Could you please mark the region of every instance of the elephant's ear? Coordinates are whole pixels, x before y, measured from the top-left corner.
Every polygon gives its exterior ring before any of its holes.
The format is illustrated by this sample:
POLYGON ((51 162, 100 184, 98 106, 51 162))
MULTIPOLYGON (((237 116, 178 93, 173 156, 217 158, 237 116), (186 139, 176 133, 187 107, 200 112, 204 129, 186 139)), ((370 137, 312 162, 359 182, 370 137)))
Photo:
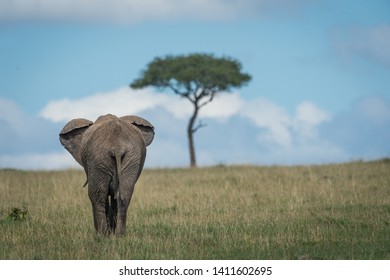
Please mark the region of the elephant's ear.
POLYGON ((70 153, 79 164, 82 165, 81 156, 81 152, 80 147, 83 135, 88 128, 94 122, 84 119, 80 118, 78 119, 74 119, 67 123, 59 134, 61 143, 70 153))
POLYGON ((136 127, 142 132, 146 145, 147 146, 151 144, 154 138, 154 127, 151 123, 146 120, 142 118, 137 116, 132 115, 130 116, 126 116, 119 118, 125 121, 130 123, 136 127))

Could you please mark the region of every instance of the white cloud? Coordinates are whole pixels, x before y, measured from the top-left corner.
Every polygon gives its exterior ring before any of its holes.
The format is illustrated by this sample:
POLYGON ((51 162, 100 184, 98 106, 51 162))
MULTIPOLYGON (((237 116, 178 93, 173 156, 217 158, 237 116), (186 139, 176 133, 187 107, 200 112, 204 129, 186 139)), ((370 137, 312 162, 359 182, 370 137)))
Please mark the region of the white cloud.
POLYGON ((3 123, 13 128, 16 132, 20 132, 24 127, 24 122, 25 118, 23 113, 19 108, 13 101, 0 97, 0 123, 4 122, 3 123))
MULTIPOLYGON (((75 100, 65 99, 49 102, 40 113, 41 116, 52 121, 57 122, 69 121, 71 119, 79 117, 95 120, 98 116, 109 113, 121 116, 124 115, 138 114, 146 110, 154 109, 158 107, 162 107, 176 118, 185 119, 192 113, 192 106, 186 99, 170 94, 158 93, 148 89, 134 90, 128 87, 123 87, 113 91, 96 94, 75 100)), ((237 113, 241 107, 243 102, 238 93, 231 93, 218 95, 213 102, 204 107, 201 111, 201 116, 208 118, 214 118, 223 119, 237 113)))
POLYGON ((70 154, 65 151, 61 152, 35 153, 30 153, 14 155, 0 155, 0 168, 13 168, 33 170, 54 170, 66 168, 81 168, 81 166, 72 158, 70 154))
POLYGON ((253 122, 256 126, 267 129, 267 133, 265 135, 261 135, 260 138, 264 139, 271 142, 274 142, 283 147, 289 147, 291 144, 291 137, 289 127, 291 124, 291 119, 286 110, 283 108, 271 102, 264 98, 257 98, 259 99, 248 102, 247 101, 240 114, 253 122))
POLYGON ((288 12, 297 10, 301 6, 316 1, 304 0, 297 0, 293 1, 287 0, 141 0, 37 0, 0 0, 0 19, 7 20, 39 20, 93 22, 101 21, 108 22, 131 23, 147 20, 176 20, 180 19, 205 20, 228 20, 238 18, 243 18, 252 15, 257 15, 264 12, 275 10, 288 12))
POLYGON ((296 115, 295 119, 297 122, 304 123, 308 125, 317 125, 324 121, 329 121, 330 119, 330 114, 323 110, 313 103, 311 102, 303 102, 297 106, 296 115))
POLYGON ((263 154, 261 158, 263 163, 268 164, 285 164, 289 165, 306 164, 319 164, 339 162, 357 159, 352 157, 336 144, 326 140, 316 139, 318 140, 307 143, 301 144, 295 144, 294 146, 284 149, 273 149, 271 152, 263 154))
MULTIPOLYGON (((103 114, 110 113, 118 115, 123 115, 136 114, 144 110, 153 108, 159 105, 159 104, 168 103, 169 99, 168 95, 156 94, 148 90, 144 90, 132 91, 130 88, 124 87, 111 92, 101 93, 74 100, 65 99, 49 102, 47 106, 41 111, 40 115, 45 118, 56 122, 67 121, 76 117, 81 117, 94 120, 99 116, 103 114)), ((181 115, 180 106, 173 105, 174 108, 179 107, 175 113, 181 115)))
POLYGON ((372 159, 390 156, 390 100, 384 96, 366 96, 360 98, 351 104, 351 110, 342 113, 334 116, 331 121, 322 126, 320 130, 320 135, 328 141, 337 144, 338 148, 344 151, 344 153, 350 157, 349 159, 372 159))
POLYGON ((145 0, 141 1, 135 0, 31 0, 27 1, 23 0, 2 0, 0 3, 0 18, 19 19, 26 19, 67 20, 86 21, 135 22, 151 19, 155 19, 159 20, 163 19, 167 20, 184 19, 188 18, 192 19, 211 20, 229 19, 238 16, 242 13, 248 14, 251 10, 251 7, 258 6, 255 1, 245 1, 203 0, 145 0))
POLYGON ((377 62, 390 66, 390 25, 386 24, 382 24, 374 27, 359 27, 341 28, 336 31, 334 35, 334 45, 337 50, 345 56, 356 55, 368 58, 377 62))
POLYGON ((298 131, 301 136, 303 136, 303 140, 314 138, 317 136, 317 126, 324 122, 327 122, 331 120, 331 117, 329 113, 323 110, 314 104, 310 102, 303 102, 297 106, 296 111, 295 117, 294 117, 292 126, 294 130, 298 131))
POLYGON ((35 116, 30 116, 26 114, 20 109, 16 103, 10 100, 0 97, 0 163, 0 168, 11 167, 29 169, 39 169, 43 168, 47 169, 61 167, 69 165, 70 164, 61 165, 64 159, 68 157, 66 154, 58 155, 57 153, 60 147, 58 140, 58 132, 61 126, 60 124, 55 124, 48 120, 35 116))
MULTIPOLYGON (((220 163, 233 164, 243 163, 254 164, 304 164, 343 161, 360 158, 371 159, 389 155, 388 144, 390 140, 389 128, 390 120, 390 103, 386 98, 371 96, 364 98, 353 104, 350 112, 333 116, 313 103, 306 101, 297 105, 295 110, 291 113, 281 106, 265 98, 250 100, 243 99, 239 93, 222 94, 211 103, 202 109, 200 117, 209 125, 195 134, 195 144, 199 165, 211 165, 220 163)), ((152 145, 148 147, 148 154, 145 167, 169 167, 186 166, 188 162, 187 140, 185 130, 192 105, 187 100, 178 98, 175 94, 156 93, 151 90, 134 91, 129 88, 121 88, 111 92, 101 93, 79 99, 52 101, 40 112, 45 118, 25 115, 14 102, 0 97, 0 108, 2 112, 0 119, 0 168, 47 169, 74 168, 79 166, 58 142, 58 134, 66 121, 78 117, 84 117, 94 120, 99 114, 114 113, 118 115, 137 114, 149 119, 156 127, 156 136, 152 145)))
MULTIPOLYGON (((227 121, 230 117, 239 116, 245 118, 258 127, 263 129, 257 136, 260 141, 266 141, 285 148, 291 147, 293 140, 293 134, 305 139, 312 138, 316 135, 316 127, 322 123, 330 120, 329 114, 311 102, 304 102, 298 105, 295 115, 291 115, 282 107, 262 97, 254 100, 244 100, 239 93, 222 93, 200 111, 200 118, 216 119, 222 121, 227 121)), ((141 114, 147 110, 154 110, 161 107, 176 119, 187 120, 192 112, 192 106, 189 101, 172 94, 155 93, 151 89, 133 90, 127 86, 111 92, 101 93, 75 100, 65 99, 51 102, 41 111, 40 116, 55 122, 64 122, 74 118, 82 117, 94 121, 98 116, 109 113, 120 116, 134 114, 141 114)))
POLYGON ((222 93, 216 96, 214 101, 208 104, 201 109, 200 113, 201 117, 224 119, 230 118, 230 116, 238 114, 246 102, 240 97, 239 93, 222 93))

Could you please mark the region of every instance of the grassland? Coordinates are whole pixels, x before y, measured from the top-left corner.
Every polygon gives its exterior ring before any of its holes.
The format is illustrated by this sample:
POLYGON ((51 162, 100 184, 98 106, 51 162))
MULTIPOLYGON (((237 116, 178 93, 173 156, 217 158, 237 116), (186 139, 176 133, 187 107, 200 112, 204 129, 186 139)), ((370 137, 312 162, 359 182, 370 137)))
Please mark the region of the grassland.
POLYGON ((286 167, 224 166, 194 169, 161 169, 144 171, 136 187, 128 214, 127 236, 104 238, 94 233, 91 206, 86 188, 82 188, 85 178, 84 172, 76 170, 43 172, 0 170, 0 259, 390 259, 390 160, 331 165, 286 167))

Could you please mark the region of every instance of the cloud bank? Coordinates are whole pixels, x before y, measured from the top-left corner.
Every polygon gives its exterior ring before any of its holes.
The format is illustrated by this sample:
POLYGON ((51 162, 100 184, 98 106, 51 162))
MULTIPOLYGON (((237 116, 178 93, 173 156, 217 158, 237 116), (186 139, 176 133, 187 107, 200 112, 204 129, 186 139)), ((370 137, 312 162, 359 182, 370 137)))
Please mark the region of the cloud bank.
POLYGON ((314 1, 306 0, 297 0, 293 1, 289 0, 145 0, 141 1, 137 0, 27 0, 0 0, 0 19, 12 21, 34 21, 36 20, 76 22, 101 22, 134 23, 149 20, 176 20, 187 19, 194 20, 228 20, 257 15, 270 11, 295 11, 301 6, 314 1))
POLYGON ((141 1, 135 0, 33 0, 29 1, 21 0, 8 1, 0 1, 1 18, 5 18, 17 20, 34 20, 38 19, 64 21, 101 21, 131 23, 152 19, 159 20, 194 19, 209 20, 217 20, 234 18, 241 13, 249 13, 254 6, 257 6, 256 1, 237 1, 209 0, 145 0, 141 1))
POLYGON ((71 167, 76 166, 71 159, 63 150, 59 149, 58 140, 58 133, 63 124, 53 122, 37 116, 30 116, 26 114, 19 108, 17 104, 12 101, 0 97, 0 164, 0 168, 46 169, 53 169, 71 167))
MULTIPOLYGON (((256 127, 264 130, 262 136, 263 140, 275 143, 284 148, 291 148, 293 134, 307 140, 315 138, 317 127, 321 124, 331 119, 330 114, 310 102, 306 101, 297 106, 295 114, 291 115, 283 108, 269 101, 265 98, 260 98, 253 100, 245 100, 237 93, 220 93, 215 100, 200 111, 200 118, 216 120, 225 123, 230 119, 236 117, 242 118, 256 127)), ((50 102, 39 114, 44 118, 54 122, 63 122, 78 117, 94 120, 99 116, 108 112, 118 115, 141 114, 147 110, 152 116, 152 111, 158 109, 163 110, 179 121, 186 121, 192 112, 192 106, 187 100, 179 98, 172 94, 156 93, 149 89, 133 90, 127 87, 123 87, 111 92, 101 93, 75 100, 64 99, 50 102)))
MULTIPOLYGON (((199 165, 233 164, 316 164, 346 161, 356 159, 372 159, 390 156, 390 101, 382 96, 368 96, 353 103, 350 111, 333 115, 310 101, 303 101, 291 112, 262 96, 253 100, 244 100, 239 92, 220 94, 216 99, 201 110, 200 117, 207 126, 199 130, 195 136, 195 143, 199 165)), ((151 121, 156 129, 156 136, 153 143, 148 148, 146 167, 175 167, 188 165, 188 155, 186 133, 186 128, 191 109, 191 103, 172 94, 155 92, 150 89, 137 90, 125 87, 109 92, 99 93, 79 99, 64 99, 51 101, 42 110, 38 116, 28 116, 12 101, 0 97, 0 108, 3 113, 0 117, 0 168, 47 169, 74 168, 78 165, 59 143, 58 134, 67 121, 73 118, 83 117, 94 121, 100 115, 108 113, 119 115, 137 114, 151 121)))

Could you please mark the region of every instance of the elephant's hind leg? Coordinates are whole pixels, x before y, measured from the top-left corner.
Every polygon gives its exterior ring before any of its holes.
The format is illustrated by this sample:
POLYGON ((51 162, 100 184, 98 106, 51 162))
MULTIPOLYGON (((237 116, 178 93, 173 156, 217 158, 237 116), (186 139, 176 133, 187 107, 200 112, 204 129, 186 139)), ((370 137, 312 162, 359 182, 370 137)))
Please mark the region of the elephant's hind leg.
POLYGON ((107 205, 108 201, 108 188, 107 186, 109 182, 105 182, 100 176, 99 180, 95 180, 94 178, 90 178, 88 186, 88 194, 92 204, 93 215, 94 219, 94 226, 97 232, 105 235, 110 233, 110 228, 108 222, 108 212, 107 212, 109 205, 107 205))
POLYGON ((95 204, 93 204, 92 207, 93 208, 94 224, 95 230, 99 233, 106 235, 110 233, 110 231, 108 225, 106 216, 106 212, 105 205, 95 204))
POLYGON ((108 224, 110 232, 114 234, 115 232, 117 220, 117 200, 110 194, 107 199, 106 209, 108 224))
POLYGON ((118 198, 117 201, 118 208, 117 221, 115 232, 116 235, 121 235, 125 234, 126 226, 127 215, 127 211, 130 201, 129 199, 124 199, 118 198))

